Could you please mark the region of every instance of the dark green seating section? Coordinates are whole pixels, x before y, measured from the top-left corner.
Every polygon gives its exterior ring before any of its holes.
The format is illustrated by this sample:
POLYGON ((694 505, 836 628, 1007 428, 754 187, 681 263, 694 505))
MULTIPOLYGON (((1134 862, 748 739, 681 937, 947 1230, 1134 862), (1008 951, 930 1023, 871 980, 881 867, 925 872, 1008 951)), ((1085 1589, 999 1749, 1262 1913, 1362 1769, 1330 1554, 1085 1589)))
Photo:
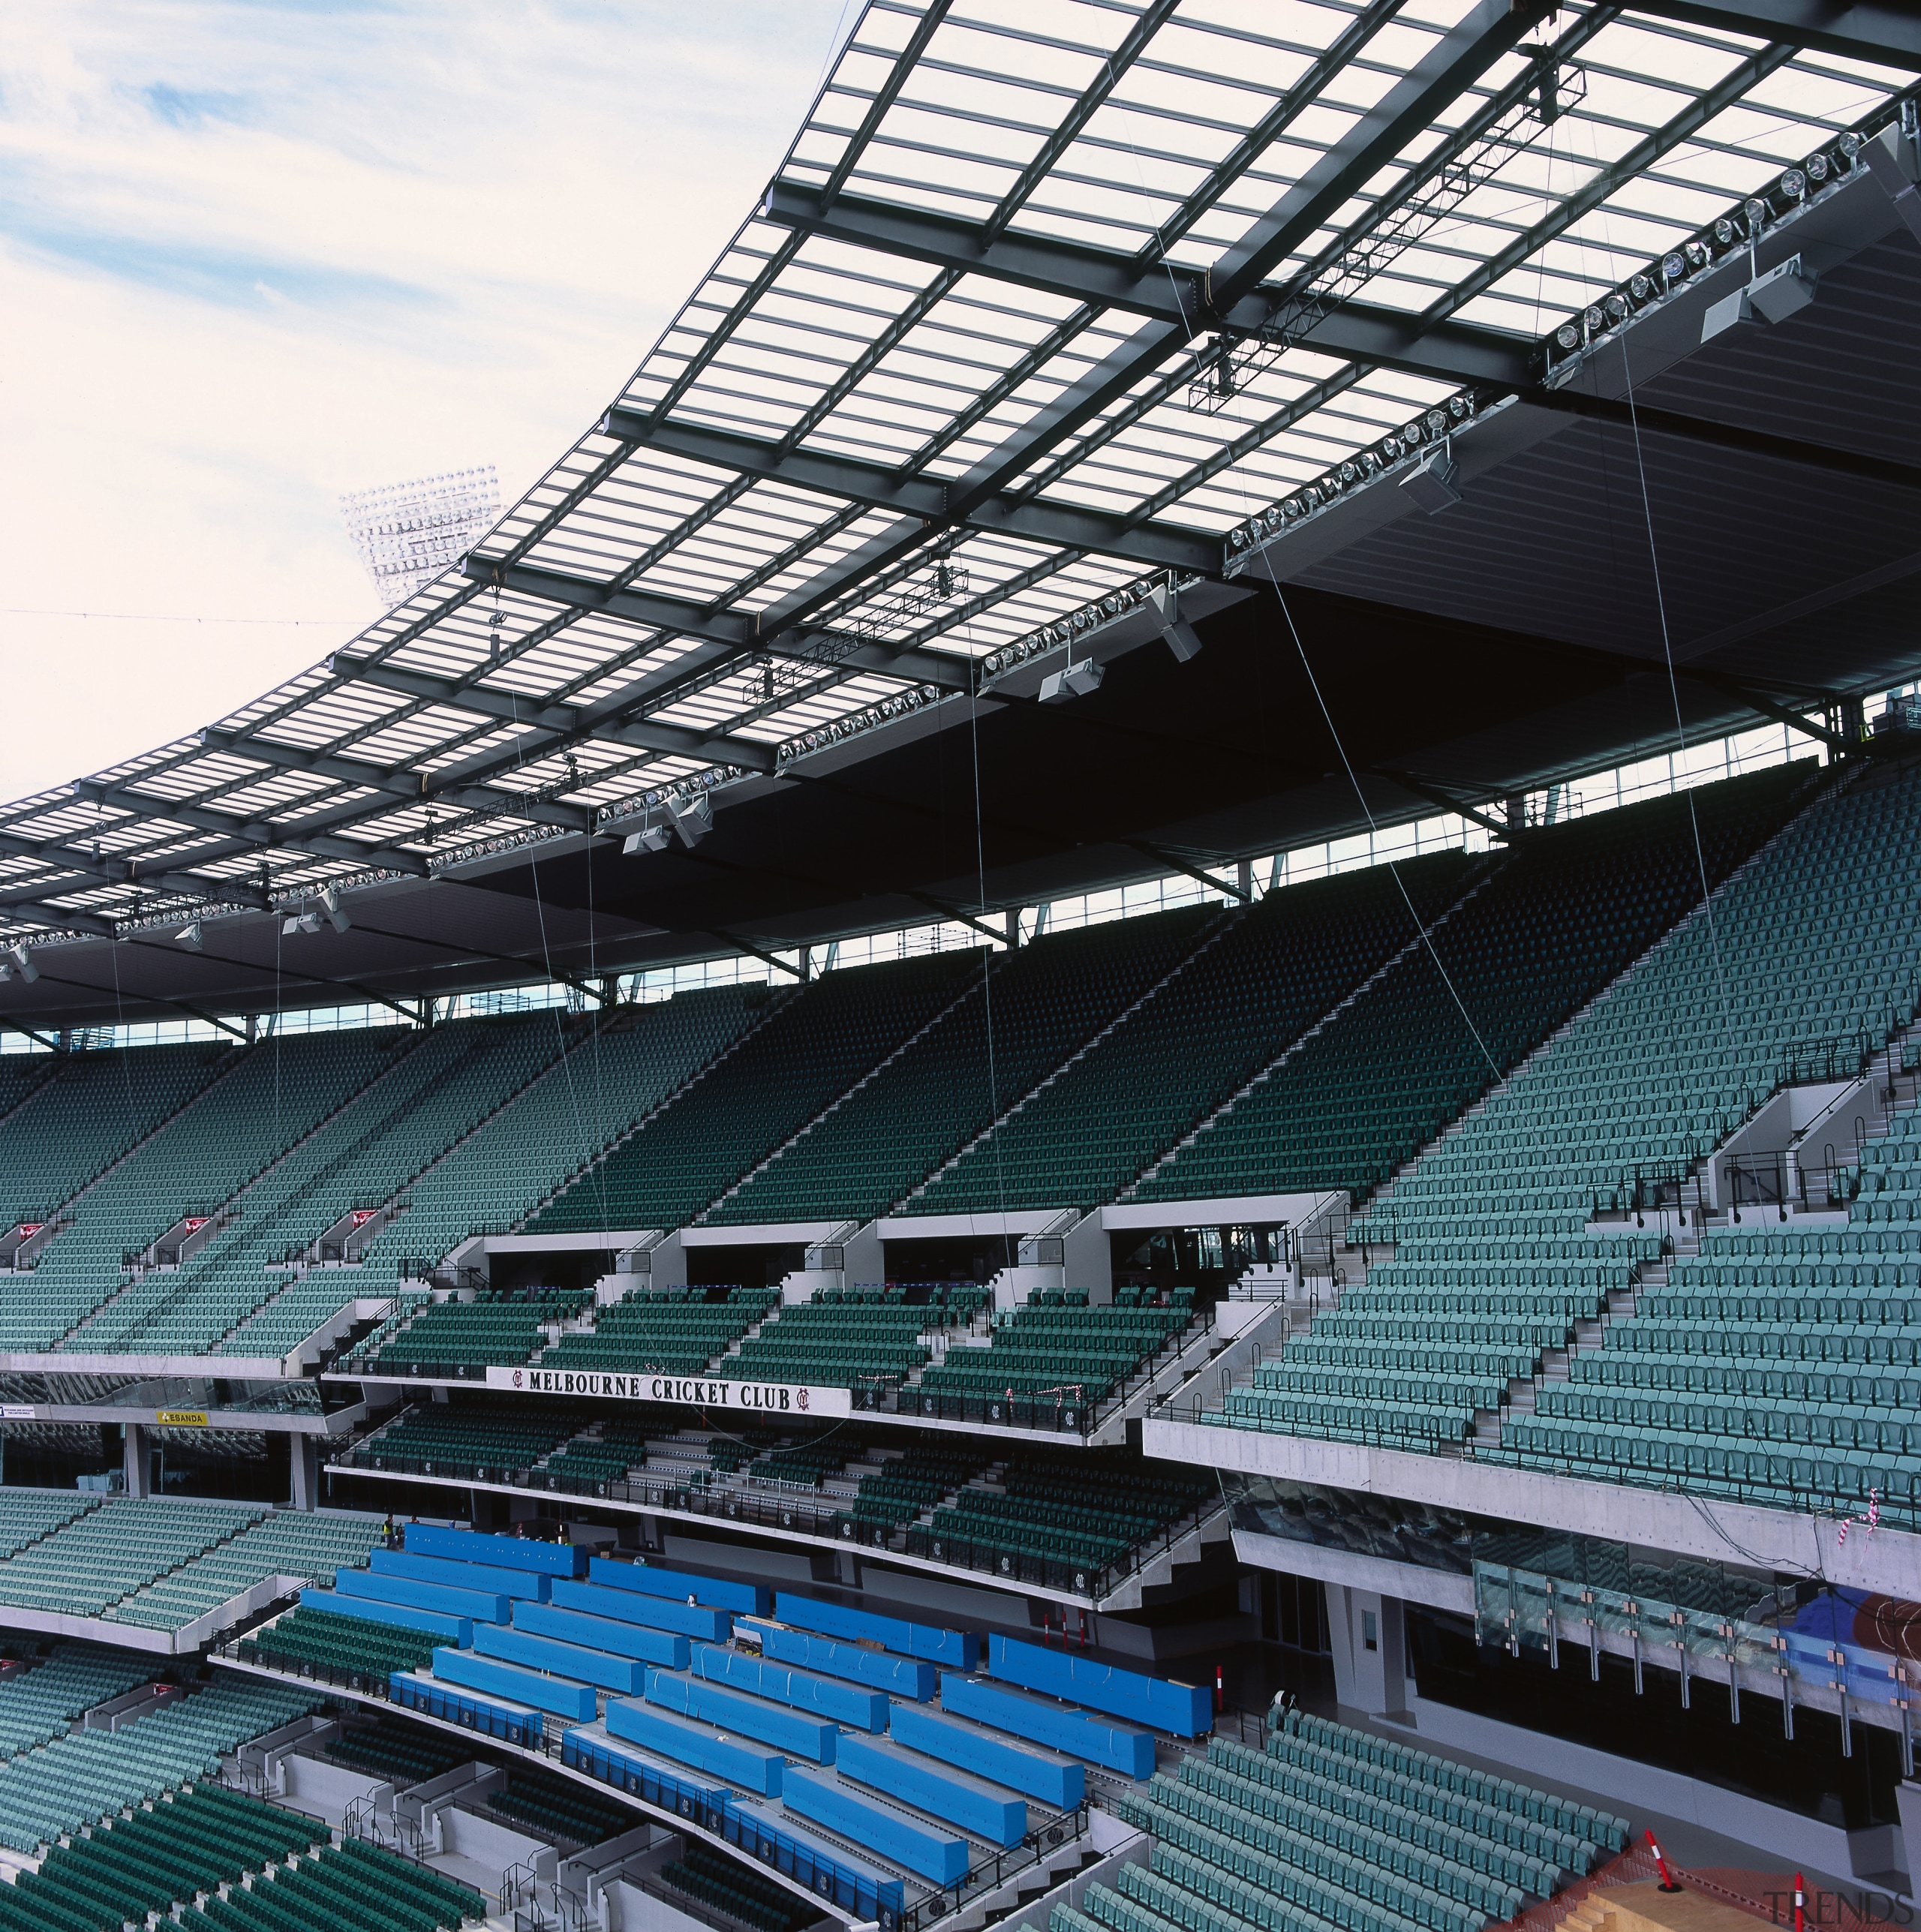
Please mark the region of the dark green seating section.
POLYGON ((885 1531, 912 1519, 982 1472, 987 1463, 983 1453, 957 1444, 936 1442, 910 1447, 903 1453, 888 1458, 877 1473, 864 1474, 851 1507, 836 1516, 836 1529, 867 1539, 873 1530, 885 1531))
MULTIPOLYGON (((1382 868, 1271 892, 1252 910, 1231 915, 1224 933, 1147 1003, 901 1209, 913 1215, 1045 1206, 1090 1207, 1108 1200, 1407 942, 1409 913, 1392 879, 1382 868)), ((1460 891, 1470 867, 1459 854, 1441 854, 1403 865, 1401 876, 1424 914, 1438 913, 1460 891)))
MULTIPOLYGON (((1690 1234, 1700 1245, 1658 1273, 1659 1236, 1637 1229, 1633 1204, 1733 1139, 1754 1106, 1813 1066, 1849 1074, 1913 1014, 1921 993, 1921 768, 1858 771, 1809 807, 1699 915, 1683 924, 1413 1168, 1349 1237, 1396 1244, 1340 1301, 1228 1403, 1230 1423, 1361 1439, 1399 1430, 1453 1448, 1496 1376, 1537 1374, 1540 1349, 1565 1348, 1574 1319, 1601 1316, 1610 1291, 1633 1290, 1636 1301, 1536 1388, 1533 1409, 1508 1412, 1498 1441, 1472 1444, 1477 1459, 1823 1513, 1858 1512, 1877 1491, 1883 1522, 1921 1522, 1921 1441, 1910 1426, 1921 1381, 1921 1226, 1874 1212, 1902 1191, 1879 1185, 1913 1161, 1909 1120, 1870 1149, 1844 1224, 1811 1225, 1772 1203, 1690 1234), (1363 1343, 1376 1353, 1343 1363, 1339 1354, 1363 1343)), ((1692 793, 1711 854, 1742 806, 1769 798, 1758 777, 1692 793)), ((1817 1147, 1809 1206, 1834 1212, 1817 1147)))
POLYGON ((907 1552, 933 1561, 961 1561, 960 1545, 1022 1557, 1063 1558, 1090 1571, 1108 1567, 1139 1545, 1161 1538, 1220 1492, 1213 1472, 1186 1472, 1147 1463, 1126 1450, 1096 1450, 1069 1455, 1023 1451, 1009 1459, 998 1492, 964 1489, 952 1504, 936 1510, 929 1525, 908 1531, 907 1552))
POLYGON ((758 1932, 799 1932, 820 1917, 784 1888, 758 1873, 739 1866, 702 1844, 690 1842, 683 1859, 661 1867, 659 1877, 668 1886, 717 1909, 758 1932))
POLYGON ((972 995, 860 1091, 717 1209, 710 1219, 726 1223, 774 1222, 801 1218, 869 1218, 886 1210, 1177 965, 1219 913, 1214 908, 1191 908, 1053 935, 995 960, 991 975, 979 972, 972 995))
POLYGON ((370 1681, 383 1681, 395 1671, 419 1669, 428 1665, 437 1639, 425 1633, 302 1606, 283 1615, 273 1625, 257 1630, 240 1640, 239 1654, 242 1660, 278 1669, 314 1673, 329 1681, 341 1674, 361 1676, 370 1681))
POLYGON ((585 1411, 570 1405, 534 1413, 521 1408, 499 1412, 431 1403, 411 1411, 341 1459, 353 1467, 496 1481, 526 1468, 580 1430, 589 1420, 585 1411))
POLYGON ((445 1377, 482 1377, 489 1365, 516 1366, 527 1363, 545 1342, 541 1325, 564 1321, 578 1314, 590 1298, 583 1294, 548 1290, 521 1294, 491 1296, 468 1302, 449 1301, 424 1306, 406 1327, 394 1333, 356 1362, 357 1369, 370 1375, 419 1375, 445 1377))
POLYGON ((475 1889, 357 1839, 350 1838, 287 1867, 276 1867, 269 1882, 257 1882, 249 1889, 233 1888, 224 1898, 208 1898, 203 1906, 182 1912, 179 1923, 190 1932, 452 1932, 467 1920, 486 1918, 489 1903, 475 1889))
POLYGON ((777 1297, 773 1290, 737 1286, 711 1289, 679 1287, 634 1294, 597 1313, 591 1334, 568 1334, 542 1355, 541 1366, 560 1369, 696 1375, 702 1372, 765 1315, 777 1297))
POLYGON ((141 1924, 151 1911, 165 1914, 176 1901, 190 1900, 324 1840, 327 1829, 312 1820, 217 1786, 203 1784, 50 1849, 38 1871, 22 1870, 13 1885, 0 1888, 0 1932, 120 1932, 124 1921, 141 1924))
POLYGON ((1550 1896, 1626 1844, 1625 1821, 1406 1746, 1290 1710, 1261 1752, 1216 1737, 1200 1755, 1119 1800, 1121 1816, 1156 1839, 1149 1863, 1123 1868, 1114 1886, 1090 1885, 1081 1909, 1055 1908, 1050 1932, 1324 1932, 1330 1924, 1356 1932, 1469 1932, 1515 1915, 1533 1897, 1550 1896))
POLYGON ((837 971, 789 994, 769 1018, 633 1137, 539 1212, 528 1225, 532 1232, 680 1227, 717 1200, 733 1182, 820 1113, 950 1002, 980 971, 980 954, 973 951, 837 971))
POLYGON ((716 1373, 734 1379, 848 1387, 904 1379, 926 1363, 930 1351, 916 1337, 970 1318, 982 1298, 981 1291, 970 1287, 955 1289, 948 1299, 918 1303, 896 1300, 820 1299, 783 1309, 738 1354, 716 1363, 716 1373))
POLYGON ((1153 1361, 1186 1329, 1194 1315, 1190 1290, 1179 1290, 1165 1306, 1079 1307, 1033 1303, 997 1320, 988 1348, 950 1348, 942 1363, 922 1375, 921 1390, 943 1396, 1030 1397, 1063 1393, 1084 1405, 1105 1402, 1125 1381, 1153 1361))
POLYGON ((1701 897, 1701 865, 1716 884, 1779 825, 1799 774, 1788 768, 1687 796, 1671 796, 1535 832, 1419 948, 1138 1190, 1144 1200, 1376 1185, 1624 969, 1701 897))
POLYGON ((489 1793, 487 1801, 489 1809, 518 1825, 582 1846, 597 1845, 633 1828, 641 1821, 638 1815, 610 1798, 603 1798, 573 1781, 517 1765, 510 1768, 507 1788, 489 1793))
POLYGON ((339 1762, 368 1771, 401 1787, 425 1782, 473 1761, 473 1750, 455 1739, 382 1716, 371 1725, 356 1725, 344 1729, 324 1746, 328 1756, 339 1762))

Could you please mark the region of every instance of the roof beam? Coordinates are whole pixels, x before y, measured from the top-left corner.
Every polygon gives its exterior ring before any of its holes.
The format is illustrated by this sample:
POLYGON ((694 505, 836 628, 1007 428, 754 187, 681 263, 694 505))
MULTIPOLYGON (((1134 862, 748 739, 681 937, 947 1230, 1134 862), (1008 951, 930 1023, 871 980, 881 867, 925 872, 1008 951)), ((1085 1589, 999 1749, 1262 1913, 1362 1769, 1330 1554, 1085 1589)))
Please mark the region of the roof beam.
MULTIPOLYGON (((627 721, 603 705, 575 708, 547 705, 476 685, 465 685, 384 664, 362 667, 356 675, 379 688, 430 702, 462 708, 560 741, 573 742, 595 737, 637 749, 742 765, 749 769, 771 771, 777 762, 774 747, 769 744, 669 725, 627 721)), ((591 828, 592 813, 584 808, 567 807, 567 826, 576 831, 591 828)), ((510 815, 516 810, 511 792, 491 794, 495 810, 510 815)), ((509 765, 525 759, 524 750, 508 758, 509 765)), ((547 755, 553 747, 543 744, 537 756, 547 755)))
POLYGON ((113 923, 95 915, 77 911, 68 911, 29 898, 11 902, 0 897, 0 919, 42 927, 50 930, 74 930, 109 939, 114 937, 116 929, 113 923))
POLYGON ((1712 0, 1635 0, 1637 11, 1692 25, 1750 37, 1762 35, 1835 56, 1921 71, 1921 15, 1898 0, 1742 0, 1739 5, 1714 4, 1712 0))
POLYGON ((1589 394, 1570 388, 1529 387, 1520 392, 1520 400, 1534 406, 1627 428, 1673 437, 1865 480, 1921 491, 1921 466, 1859 453, 1627 400, 1589 394))
MULTIPOLYGON (((170 855, 171 876, 191 880, 193 888, 212 894, 215 882, 195 879, 187 868, 224 858, 271 849, 291 850, 425 876, 430 869, 416 855, 391 848, 363 846, 326 836, 332 828, 369 815, 366 808, 350 807, 284 826, 176 804, 85 780, 73 787, 81 797, 141 818, 166 819, 221 836, 220 846, 170 855)), ((143 883, 154 882, 151 875, 131 874, 143 883)), ((258 896, 248 903, 260 904, 258 896)))
POLYGON ((1494 819, 1476 806, 1399 770, 1377 767, 1373 773, 1429 803, 1445 813, 1459 816, 1481 827, 1493 837, 1505 843, 1512 842, 1516 828, 1494 819))
POLYGON ((57 1038, 51 1038, 35 1031, 17 1017, 0 1014, 0 1024, 8 1027, 44 1047, 57 1053, 63 1050, 57 1038))
POLYGON ((1219 570, 1219 545, 1185 530, 1150 524, 1130 526, 1122 518, 1060 503, 992 497, 957 519, 948 516, 948 489, 942 482, 906 476, 881 466, 807 451, 792 451, 732 434, 675 422, 657 423, 649 414, 615 408, 603 420, 604 433, 691 460, 896 512, 938 529, 959 521, 973 528, 1081 551, 1103 553, 1147 565, 1210 573, 1219 570))
POLYGON ((1850 755, 1860 749, 1859 744, 1758 691, 1741 680, 1697 666, 1677 666, 1676 675, 1706 686, 1737 702, 1758 715, 1782 724, 1823 744, 1838 756, 1850 755))
MULTIPOLYGON (((823 215, 811 190, 782 184, 770 192, 765 212, 771 220, 871 251, 984 275, 1099 308, 1118 310, 1182 329, 1183 340, 1213 325, 1252 336, 1270 318, 1270 297, 1258 292, 1244 296, 1225 313, 1208 315, 1201 281, 1186 272, 1158 265, 1146 269, 1111 252, 1015 233, 984 245, 974 225, 948 218, 845 197, 823 215)), ((1452 323, 1423 327, 1417 316, 1351 302, 1342 305, 1304 340, 1315 350, 1449 382, 1521 383, 1528 376, 1530 343, 1491 330, 1452 323)))
MULTIPOLYGON (((507 567, 503 574, 504 587, 534 597, 601 610, 607 614, 725 643, 738 656, 773 653, 848 669, 879 672, 962 693, 971 689, 971 667, 965 660, 915 650, 897 651, 877 643, 843 648, 844 638, 833 637, 831 653, 810 651, 805 642, 780 644, 783 632, 798 627, 804 612, 774 618, 717 618, 696 605, 609 587, 558 572, 507 567), (669 605, 685 622, 663 617, 662 608, 669 605)), ((685 658, 603 701, 609 707, 631 708, 653 693, 714 663, 727 654, 721 651, 701 660, 685 658)), ((469 573, 490 578, 497 566, 477 558, 468 560, 469 573)), ((355 660, 334 660, 341 675, 360 675, 362 668, 355 660)), ((805 596, 809 608, 826 598, 809 591, 805 596)), ((468 702, 465 693, 452 702, 468 702)), ((576 724, 587 714, 576 713, 576 724)))
POLYGON ((710 929, 710 936, 728 948, 760 960, 772 969, 790 975, 798 981, 804 977, 798 966, 781 960, 772 954, 723 929, 710 929))
POLYGON ((1174 872, 1177 872, 1212 888, 1220 891, 1244 903, 1251 903, 1252 895, 1236 883, 1220 879, 1195 864, 1181 859, 1162 846, 1145 840, 1126 840, 1117 842, 1174 872))

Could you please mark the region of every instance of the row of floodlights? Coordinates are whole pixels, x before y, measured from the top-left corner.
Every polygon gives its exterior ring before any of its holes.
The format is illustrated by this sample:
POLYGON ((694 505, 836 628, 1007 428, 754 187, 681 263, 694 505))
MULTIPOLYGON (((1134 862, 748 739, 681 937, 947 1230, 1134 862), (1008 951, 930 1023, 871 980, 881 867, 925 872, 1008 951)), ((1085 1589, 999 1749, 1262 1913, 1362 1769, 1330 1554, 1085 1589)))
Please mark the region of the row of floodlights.
POLYGON ((1691 239, 1553 331, 1550 340, 1554 349, 1565 354, 1584 350, 1632 316, 1733 253, 1751 248, 1768 224, 1790 212, 1822 188, 1856 171, 1862 137, 1850 131, 1797 167, 1789 167, 1764 193, 1748 199, 1738 212, 1718 218, 1691 239))
POLYGON ((937 687, 921 684, 895 693, 858 711, 853 712, 781 743, 777 756, 783 765, 832 746, 914 712, 938 700, 941 694, 937 687))
POLYGON ((980 675, 984 682, 993 680, 1033 658, 1066 646, 1070 650, 1090 632, 1128 615, 1154 598, 1157 591, 1165 598, 1173 587, 1164 575, 1137 579, 1081 606, 1063 617, 1042 626, 1027 635, 996 649, 981 662, 980 675))
POLYGON ((1443 447, 1451 433, 1473 418, 1480 404, 1472 392, 1463 392, 1431 408, 1305 485, 1301 488, 1229 530, 1225 542, 1230 563, 1352 490, 1371 482, 1409 459, 1425 460, 1431 452, 1443 447))

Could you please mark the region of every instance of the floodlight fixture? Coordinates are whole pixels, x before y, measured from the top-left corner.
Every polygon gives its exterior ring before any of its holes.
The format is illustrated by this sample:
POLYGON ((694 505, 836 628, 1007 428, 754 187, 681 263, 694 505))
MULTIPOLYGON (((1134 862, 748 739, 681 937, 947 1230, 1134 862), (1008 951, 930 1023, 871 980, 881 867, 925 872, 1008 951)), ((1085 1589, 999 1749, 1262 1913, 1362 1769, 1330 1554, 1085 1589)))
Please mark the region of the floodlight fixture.
POLYGON ((621 849, 624 855, 630 856, 663 850, 670 843, 672 834, 672 825, 664 822, 654 822, 651 816, 641 828, 624 837, 621 849))
POLYGON ((1178 591, 1171 579, 1153 585, 1149 592, 1149 605, 1164 638, 1177 661, 1187 663, 1199 653, 1203 644, 1190 623, 1181 617, 1178 591))
POLYGON ((1802 256, 1796 254, 1709 306, 1703 314, 1701 339, 1703 344, 1739 323, 1762 321, 1772 325, 1786 320, 1813 302, 1817 290, 1814 278, 1805 270, 1802 256))
POLYGON ((322 908, 335 930, 343 933, 349 930, 352 923, 350 917, 341 906, 338 889, 330 887, 323 891, 320 897, 322 908))
POLYGON ((176 935, 176 942, 188 951, 197 953, 203 949, 201 921, 194 921, 176 935))
POLYGON ((282 936, 292 936, 296 934, 311 934, 318 933, 320 924, 320 916, 317 912, 308 911, 288 916, 283 921, 282 936))
POLYGON ((690 798, 670 797, 666 803, 675 830, 687 847, 692 849, 712 828, 713 821, 711 801, 704 795, 690 798))
POLYGON ((1459 467, 1448 443, 1442 443, 1402 480, 1399 487, 1411 502, 1428 515, 1436 514, 1463 500, 1459 485, 1459 467))
POLYGON ((340 500, 343 515, 361 562, 389 609, 403 602, 463 557, 499 518, 499 492, 495 466, 487 465, 345 494, 340 500))
POLYGON ((23 982, 32 983, 41 976, 25 944, 17 944, 9 949, 6 956, 14 971, 23 982))
POLYGON ((1071 662, 1061 670, 1050 674, 1043 679, 1039 695, 1040 702, 1058 703, 1090 695, 1099 688, 1104 679, 1105 667, 1090 659, 1076 663, 1071 662))

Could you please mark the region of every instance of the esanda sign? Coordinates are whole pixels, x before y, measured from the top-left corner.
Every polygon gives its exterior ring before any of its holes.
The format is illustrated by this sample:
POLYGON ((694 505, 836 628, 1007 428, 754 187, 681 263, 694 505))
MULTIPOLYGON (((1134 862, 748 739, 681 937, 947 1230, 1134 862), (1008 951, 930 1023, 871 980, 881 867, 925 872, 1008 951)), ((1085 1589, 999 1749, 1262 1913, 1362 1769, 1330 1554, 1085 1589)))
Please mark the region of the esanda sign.
POLYGON ((845 1417, 852 1413, 850 1393, 846 1389, 701 1377, 490 1366, 486 1374, 489 1387, 534 1393, 594 1397, 644 1403, 691 1405, 764 1416, 845 1417))

